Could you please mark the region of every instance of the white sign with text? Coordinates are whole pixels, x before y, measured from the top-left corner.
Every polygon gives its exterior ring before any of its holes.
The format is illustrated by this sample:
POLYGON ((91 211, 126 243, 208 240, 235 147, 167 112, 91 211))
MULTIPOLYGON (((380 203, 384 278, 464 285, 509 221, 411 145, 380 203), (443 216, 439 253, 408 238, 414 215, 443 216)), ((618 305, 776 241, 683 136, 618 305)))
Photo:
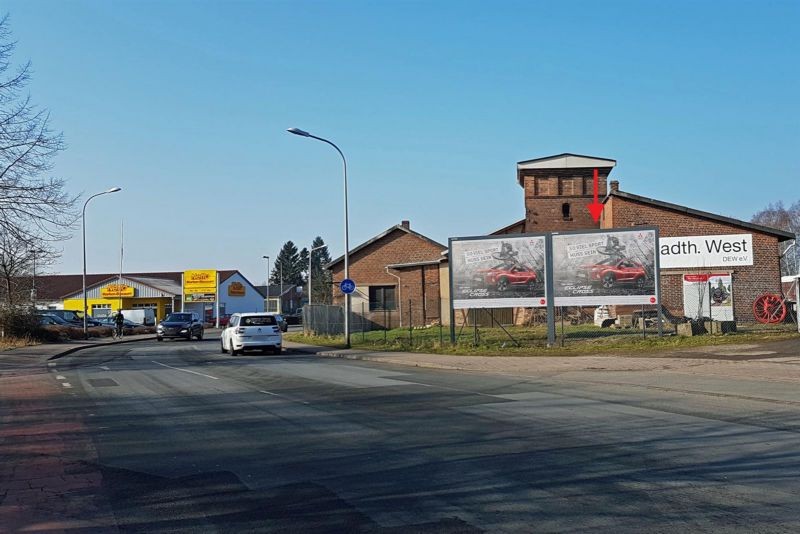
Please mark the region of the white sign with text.
POLYGON ((659 242, 659 257, 661 269, 679 268, 693 268, 739 266, 753 265, 752 234, 736 234, 730 235, 693 236, 679 237, 660 237, 659 242))

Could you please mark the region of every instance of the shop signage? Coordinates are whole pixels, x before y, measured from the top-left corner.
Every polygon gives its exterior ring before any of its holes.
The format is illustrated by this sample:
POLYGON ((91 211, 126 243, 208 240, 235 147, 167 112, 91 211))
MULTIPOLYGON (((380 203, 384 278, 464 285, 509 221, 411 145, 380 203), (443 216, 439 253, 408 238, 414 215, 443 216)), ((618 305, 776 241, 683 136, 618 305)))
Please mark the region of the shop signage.
POLYGON ((453 307, 457 309, 519 307, 541 307, 546 305, 545 288, 545 237, 541 235, 520 235, 511 237, 467 237, 451 239, 449 255, 452 275, 453 307))
POLYGON ((620 304, 657 304, 656 247, 658 240, 656 229, 643 228, 635 231, 610 230, 598 232, 554 234, 552 238, 553 248, 553 276, 554 302, 556 306, 590 306, 620 304))
POLYGON ((734 234, 727 235, 692 236, 678 237, 662 237, 659 241, 659 251, 660 265, 661 269, 680 268, 695 268, 741 266, 753 265, 752 234, 734 234))
POLYGON ((215 302, 217 293, 217 272, 214 270, 186 270, 183 276, 183 293, 185 302, 215 302))
POLYGON ((130 286, 122 284, 110 284, 101 288, 100 291, 101 297, 105 298, 114 297, 135 297, 135 289, 130 286))
POLYGON ((245 286, 241 283, 236 281, 229 284, 227 292, 228 296, 237 297, 242 297, 246 295, 246 291, 245 286))

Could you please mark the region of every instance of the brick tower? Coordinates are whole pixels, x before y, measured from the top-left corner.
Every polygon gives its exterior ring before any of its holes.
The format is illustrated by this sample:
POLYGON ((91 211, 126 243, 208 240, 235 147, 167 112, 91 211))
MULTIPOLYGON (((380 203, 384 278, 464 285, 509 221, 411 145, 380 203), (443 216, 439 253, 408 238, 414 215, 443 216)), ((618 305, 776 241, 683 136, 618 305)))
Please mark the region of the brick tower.
POLYGON ((531 233, 599 228, 599 223, 593 220, 586 206, 593 201, 593 170, 598 169, 598 190, 599 200, 603 199, 607 192, 607 177, 616 164, 616 160, 566 153, 558 155, 518 162, 517 167, 517 177, 519 185, 524 188, 526 217, 524 232, 531 233))

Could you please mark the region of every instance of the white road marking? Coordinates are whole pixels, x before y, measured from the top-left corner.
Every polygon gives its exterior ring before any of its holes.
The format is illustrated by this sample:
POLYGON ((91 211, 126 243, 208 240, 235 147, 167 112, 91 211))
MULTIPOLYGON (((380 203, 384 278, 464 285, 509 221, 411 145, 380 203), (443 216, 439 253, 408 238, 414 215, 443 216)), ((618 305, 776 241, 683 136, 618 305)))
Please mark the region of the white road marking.
POLYGON ((73 386, 67 382, 62 382, 62 386, 65 388, 70 388, 73 386))
POLYGON ((65 380, 65 377, 61 375, 57 375, 56 378, 58 380, 65 380))
POLYGON ((56 366, 56 362, 48 362, 48 367, 54 367, 56 366))
POLYGON ((279 394, 267 391, 261 390, 259 390, 260 393, 264 393, 265 394, 282 398, 289 400, 293 402, 300 402, 306 405, 310 404, 309 403, 305 401, 294 401, 294 400, 279 394))
POLYGON ((102 370, 108 371, 110 370, 109 367, 105 366, 99 366, 99 368, 104 369, 102 370))
POLYGON ((201 376, 217 380, 220 378, 209 375, 185 369, 175 367, 155 361, 151 362, 168 368, 201 376))

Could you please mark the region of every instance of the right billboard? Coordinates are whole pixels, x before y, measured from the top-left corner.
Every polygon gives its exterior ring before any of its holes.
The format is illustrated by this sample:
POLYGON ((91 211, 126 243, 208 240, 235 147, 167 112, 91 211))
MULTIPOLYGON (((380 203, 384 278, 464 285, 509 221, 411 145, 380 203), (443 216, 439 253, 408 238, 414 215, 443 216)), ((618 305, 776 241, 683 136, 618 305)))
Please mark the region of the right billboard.
POLYGON ((657 230, 649 227, 632 230, 605 230, 592 232, 556 234, 552 235, 553 251, 553 269, 554 305, 559 306, 590 306, 624 304, 654 304, 658 303, 657 290, 657 259, 656 255, 658 239, 657 230))

